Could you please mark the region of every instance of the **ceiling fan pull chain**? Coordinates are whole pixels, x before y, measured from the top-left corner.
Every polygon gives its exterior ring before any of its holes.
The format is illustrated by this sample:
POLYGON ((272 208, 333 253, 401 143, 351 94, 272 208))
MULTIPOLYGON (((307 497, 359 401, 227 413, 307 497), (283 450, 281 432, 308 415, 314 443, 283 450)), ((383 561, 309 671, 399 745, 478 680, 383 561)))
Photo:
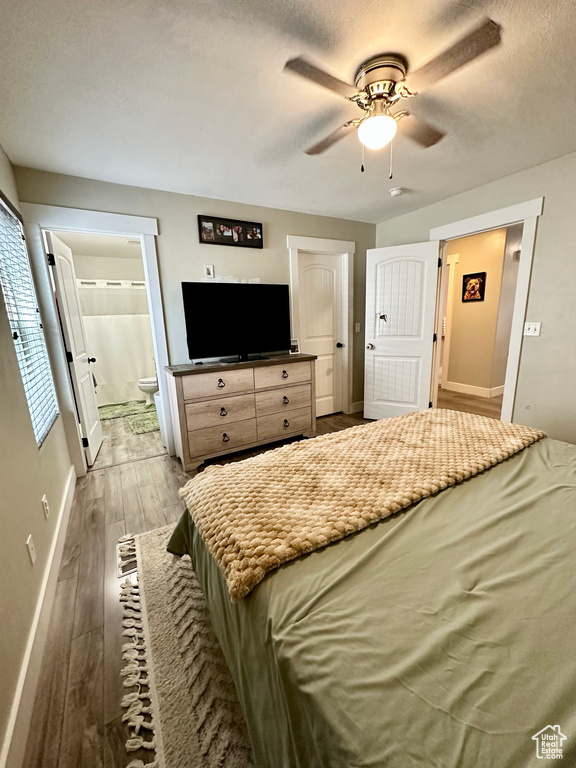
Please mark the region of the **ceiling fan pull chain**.
POLYGON ((389 168, 389 179, 393 179, 393 150, 392 152, 393 141, 390 141, 389 168))
POLYGON ((361 172, 364 173, 365 169, 364 161, 365 159, 365 147, 362 143, 362 155, 361 168, 361 172))

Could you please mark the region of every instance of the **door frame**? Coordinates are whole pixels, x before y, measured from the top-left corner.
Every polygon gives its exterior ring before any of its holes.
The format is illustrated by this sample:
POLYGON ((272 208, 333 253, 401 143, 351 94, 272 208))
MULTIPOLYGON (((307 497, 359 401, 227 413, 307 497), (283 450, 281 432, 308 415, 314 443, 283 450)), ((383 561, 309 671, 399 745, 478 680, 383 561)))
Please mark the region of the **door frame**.
POLYGON ((340 257, 342 268, 341 325, 344 338, 344 347, 342 351, 342 408, 344 413, 352 413, 353 373, 353 302, 355 242, 301 236, 287 235, 287 244, 289 252, 290 276, 290 296, 292 337, 300 340, 299 325, 299 253, 303 252, 340 257))
MULTIPOLYGON (((538 217, 542 214, 544 197, 541 197, 430 229, 430 240, 441 240, 442 262, 446 260, 446 243, 451 240, 495 229, 503 228, 519 223, 523 224, 521 249, 512 320, 509 350, 505 379, 501 417, 501 421, 511 421, 514 408, 523 336, 537 228, 538 217)), ((435 348, 432 371, 431 386, 431 401, 435 406, 437 402, 439 356, 435 348)), ((441 331, 440 302, 437 302, 436 332, 438 337, 441 331)))
MULTIPOLYGON (((169 364, 167 343, 155 237, 158 235, 158 219, 138 216, 38 204, 22 203, 21 208, 25 229, 30 241, 38 247, 42 247, 42 230, 55 230, 138 238, 140 243, 151 322, 153 343, 158 375, 159 394, 163 413, 158 414, 161 434, 169 456, 174 454, 174 439, 168 390, 164 368, 169 364)), ((79 450, 83 451, 77 429, 68 428, 65 433, 71 455, 77 455, 79 450)))

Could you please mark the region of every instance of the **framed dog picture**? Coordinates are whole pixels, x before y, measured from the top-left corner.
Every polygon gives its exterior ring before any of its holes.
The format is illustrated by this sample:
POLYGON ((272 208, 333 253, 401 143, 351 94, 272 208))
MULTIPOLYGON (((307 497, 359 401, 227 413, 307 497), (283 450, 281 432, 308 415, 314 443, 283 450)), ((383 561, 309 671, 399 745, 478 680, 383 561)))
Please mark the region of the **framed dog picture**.
POLYGON ((466 302, 483 301, 485 297, 486 275, 486 272, 477 272, 479 273, 474 273, 463 275, 462 302, 466 302))

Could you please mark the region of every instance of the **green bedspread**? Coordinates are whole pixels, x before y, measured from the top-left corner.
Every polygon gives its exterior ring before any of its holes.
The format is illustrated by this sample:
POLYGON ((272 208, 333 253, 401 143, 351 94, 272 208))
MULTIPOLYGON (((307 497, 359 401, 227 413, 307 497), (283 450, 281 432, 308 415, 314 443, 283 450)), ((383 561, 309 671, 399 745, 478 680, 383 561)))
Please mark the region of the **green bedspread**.
POLYGON ((168 545, 175 554, 189 553, 207 601, 213 624, 230 668, 247 721, 257 768, 517 768, 542 764, 535 755, 539 742, 531 737, 547 725, 560 725, 564 766, 576 766, 576 446, 545 439, 491 469, 356 534, 280 567, 268 575, 245 600, 231 602, 222 576, 186 512, 168 545))

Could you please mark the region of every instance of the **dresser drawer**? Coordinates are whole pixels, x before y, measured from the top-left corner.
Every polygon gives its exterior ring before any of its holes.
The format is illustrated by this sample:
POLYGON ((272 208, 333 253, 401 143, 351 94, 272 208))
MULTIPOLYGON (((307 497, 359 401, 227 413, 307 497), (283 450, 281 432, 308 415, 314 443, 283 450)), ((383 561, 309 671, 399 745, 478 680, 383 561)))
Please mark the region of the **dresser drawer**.
POLYGON ((209 372, 182 377, 183 393, 184 400, 188 400, 220 395, 225 396, 231 394, 249 391, 254 388, 253 368, 236 370, 209 372))
POLYGON ((258 417, 281 412, 287 412, 304 407, 310 407, 311 403, 311 389, 310 384, 304 384, 291 387, 287 386, 269 391, 256 393, 256 413, 258 417))
POLYGON ((258 441, 281 438, 285 434, 293 434, 309 430, 311 427, 311 407, 295 410, 285 414, 281 413, 258 418, 258 441))
POLYGON ((256 419, 251 419, 245 421, 235 422, 225 426, 211 427, 197 430, 188 433, 188 439, 190 455, 192 457, 231 451, 246 444, 255 443, 257 439, 256 419))
POLYGON ((212 399, 201 402, 189 403, 185 404, 187 430, 191 431, 208 427, 224 425, 233 422, 255 418, 255 402, 253 394, 232 396, 212 399))
POLYGON ((310 381, 311 375, 310 362, 306 361, 305 362, 287 363, 264 367, 258 367, 254 369, 255 385, 255 389, 262 389, 289 384, 310 381))

